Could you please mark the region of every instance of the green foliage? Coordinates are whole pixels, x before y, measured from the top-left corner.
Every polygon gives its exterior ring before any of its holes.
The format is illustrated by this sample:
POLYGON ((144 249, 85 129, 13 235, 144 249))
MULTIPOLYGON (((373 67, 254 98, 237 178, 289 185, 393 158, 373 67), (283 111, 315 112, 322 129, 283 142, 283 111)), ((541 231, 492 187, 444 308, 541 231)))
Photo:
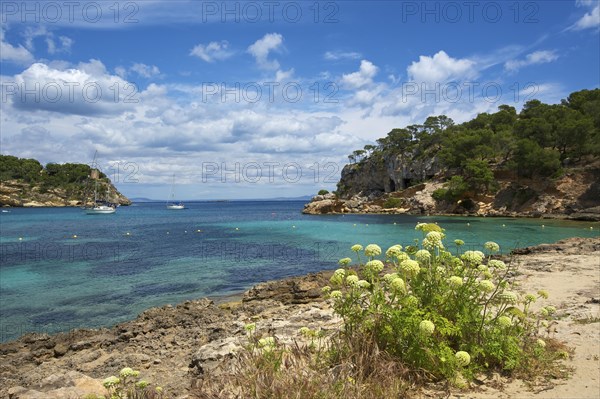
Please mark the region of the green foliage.
POLYGON ((0 181, 16 179, 21 179, 27 182, 35 182, 41 180, 42 165, 36 160, 32 159, 21 159, 13 156, 5 155, 0 155, 0 181))
MULTIPOLYGON (((551 306, 544 307, 538 312, 531 311, 531 303, 548 296, 544 291, 521 296, 514 291, 515 266, 491 258, 501 248, 494 242, 486 242, 482 251, 459 252, 460 239, 455 241, 457 249, 454 254, 444 246, 444 231, 437 225, 420 223, 416 227, 424 236, 417 251, 402 251, 402 246, 396 245, 386 250, 386 262, 393 272, 382 275, 377 246, 372 244, 365 248, 366 263, 360 263, 358 271, 343 268, 336 271, 330 281, 332 287, 325 290, 333 301, 335 311, 344 319, 344 325, 340 333, 346 338, 341 343, 372 340, 377 347, 414 371, 423 371, 435 379, 445 379, 457 386, 462 386, 478 372, 495 370, 510 373, 517 373, 551 359, 551 350, 542 339, 544 328, 556 310, 551 306)), ((337 348, 338 353, 351 348, 337 348)))
MULTIPOLYGON (((48 163, 45 168, 36 160, 30 159, 22 159, 12 156, 0 155, 0 180, 21 180, 27 183, 39 185, 41 194, 54 189, 63 189, 69 197, 81 197, 87 180, 91 172, 91 166, 84 164, 80 164, 68 163, 64 164, 48 163)), ((108 177, 101 171, 99 176, 104 182, 108 182, 108 177)))
POLYGON ((440 201, 455 202, 458 200, 463 198, 470 189, 469 185, 462 176, 453 176, 449 182, 445 184, 445 188, 438 189, 433 192, 432 196, 436 201, 440 201))
POLYGON ((329 191, 324 189, 318 191, 318 195, 324 195, 329 194, 329 191))
MULTIPOLYGON (((377 139, 377 147, 368 144, 364 150, 355 151, 350 157, 352 162, 377 161, 406 152, 414 159, 437 156, 443 167, 451 169, 463 178, 470 190, 479 192, 496 190, 492 171, 517 169, 520 177, 547 177, 559 174, 562 162, 568 159, 577 160, 589 155, 600 156, 600 89, 576 91, 560 104, 549 105, 536 100, 528 101, 518 115, 514 106, 500 105, 496 113, 483 113, 471 120, 456 126, 451 119, 443 115, 429 117, 421 124, 392 129, 384 138, 377 139)), ((443 198, 445 193, 439 192, 436 197, 443 198)))
POLYGON ((393 197, 387 198, 383 205, 383 208, 388 209, 392 208, 396 208, 401 207, 403 203, 402 199, 393 197))
POLYGON ((551 176, 559 172, 561 168, 560 155, 557 150, 542 147, 534 141, 529 139, 520 139, 517 144, 517 148, 512 163, 516 166, 517 172, 519 176, 530 177, 538 176, 543 177, 551 176))

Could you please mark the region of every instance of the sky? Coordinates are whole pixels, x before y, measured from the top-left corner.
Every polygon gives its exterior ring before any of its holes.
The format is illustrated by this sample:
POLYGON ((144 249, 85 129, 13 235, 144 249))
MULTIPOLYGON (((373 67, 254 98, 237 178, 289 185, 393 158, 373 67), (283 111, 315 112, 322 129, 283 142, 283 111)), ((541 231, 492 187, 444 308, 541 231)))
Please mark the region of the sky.
POLYGON ((174 179, 176 199, 250 199, 312 195, 321 189, 333 190, 350 153, 385 136, 391 129, 421 123, 430 115, 447 115, 458 124, 506 103, 519 109, 531 98, 555 104, 572 92, 600 87, 600 8, 598 0, 506 1, 157 1, 0 1, 0 153, 49 162, 97 163, 125 196, 167 199, 174 179))

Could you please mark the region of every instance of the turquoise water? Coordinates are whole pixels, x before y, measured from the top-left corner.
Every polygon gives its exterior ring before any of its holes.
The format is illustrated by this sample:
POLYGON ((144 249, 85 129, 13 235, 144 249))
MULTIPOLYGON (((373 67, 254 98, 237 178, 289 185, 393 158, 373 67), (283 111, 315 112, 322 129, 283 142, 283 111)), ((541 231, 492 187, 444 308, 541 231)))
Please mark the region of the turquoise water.
POLYGON ((240 292, 262 281, 334 268, 339 258, 351 255, 350 245, 377 243, 384 248, 397 243, 408 245, 421 236, 414 229, 416 222, 437 222, 445 228, 449 241, 459 237, 466 242, 466 247, 480 249, 484 241, 495 240, 505 253, 516 247, 553 242, 570 236, 597 237, 600 231, 599 223, 528 219, 446 217, 419 217, 404 215, 331 215, 317 216, 301 215, 303 202, 241 202, 191 203, 184 211, 169 211, 161 204, 148 203, 119 208, 115 215, 87 215, 75 208, 12 209, 7 213, 0 213, 0 342, 13 339, 27 332, 48 332, 65 331, 73 328, 109 326, 134 317, 146 308, 207 296, 220 296, 240 292))

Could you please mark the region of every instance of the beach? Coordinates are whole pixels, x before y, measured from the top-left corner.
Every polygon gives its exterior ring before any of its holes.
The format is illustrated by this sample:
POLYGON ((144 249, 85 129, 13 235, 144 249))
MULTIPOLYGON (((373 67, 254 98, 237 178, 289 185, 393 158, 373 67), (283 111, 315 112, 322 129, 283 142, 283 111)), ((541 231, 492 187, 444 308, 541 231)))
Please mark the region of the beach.
MULTIPOLYGON (((321 298, 320 289, 329 278, 330 272, 320 272, 303 276, 259 284, 243 294, 215 301, 206 298, 147 310, 131 321, 113 327, 94 330, 76 330, 51 336, 46 334, 28 334, 15 341, 0 344, 0 398, 74 398, 93 392, 103 393, 102 380, 127 366, 139 370, 144 379, 161 384, 169 398, 201 398, 200 387, 204 376, 246 343, 245 323, 256 322, 257 331, 267 331, 278 338, 279 342, 287 344, 299 339, 298 328, 305 327, 332 330, 340 325, 340 321, 333 313, 329 303, 321 298)), ((597 398, 600 388, 600 238, 571 238, 554 243, 517 250, 512 261, 520 264, 518 279, 524 292, 541 289, 547 290, 550 296, 547 302, 557 307, 557 321, 551 328, 551 336, 566 343, 574 352, 564 365, 573 369, 571 378, 546 381, 530 387, 520 380, 511 381, 498 375, 480 376, 468 391, 441 392, 434 385, 415 392, 415 397, 437 397, 449 395, 453 398, 597 398)))

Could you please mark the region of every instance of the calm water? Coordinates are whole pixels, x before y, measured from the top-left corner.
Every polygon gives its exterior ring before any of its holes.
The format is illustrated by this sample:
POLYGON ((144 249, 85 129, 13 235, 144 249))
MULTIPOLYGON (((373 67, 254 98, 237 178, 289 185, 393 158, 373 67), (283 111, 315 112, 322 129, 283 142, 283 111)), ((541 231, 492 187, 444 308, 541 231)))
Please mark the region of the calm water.
POLYGON ((0 341, 7 341, 30 331, 45 332, 65 331, 72 328, 108 326, 134 317, 146 308, 207 296, 219 296, 240 292, 258 282, 336 267, 338 258, 352 255, 349 247, 353 244, 379 243, 384 249, 395 243, 407 245, 420 236, 414 229, 416 222, 435 221, 445 228, 449 240, 461 238, 471 247, 479 248, 484 241, 495 240, 507 253, 511 248, 550 242, 573 236, 591 237, 599 235, 600 225, 595 223, 523 219, 395 216, 389 215, 343 215, 315 216, 301 215, 303 202, 214 202, 188 204, 189 210, 167 211, 163 204, 149 203, 120 208, 115 215, 87 215, 73 208, 15 209, 0 214, 1 231, 0 302, 0 341))

